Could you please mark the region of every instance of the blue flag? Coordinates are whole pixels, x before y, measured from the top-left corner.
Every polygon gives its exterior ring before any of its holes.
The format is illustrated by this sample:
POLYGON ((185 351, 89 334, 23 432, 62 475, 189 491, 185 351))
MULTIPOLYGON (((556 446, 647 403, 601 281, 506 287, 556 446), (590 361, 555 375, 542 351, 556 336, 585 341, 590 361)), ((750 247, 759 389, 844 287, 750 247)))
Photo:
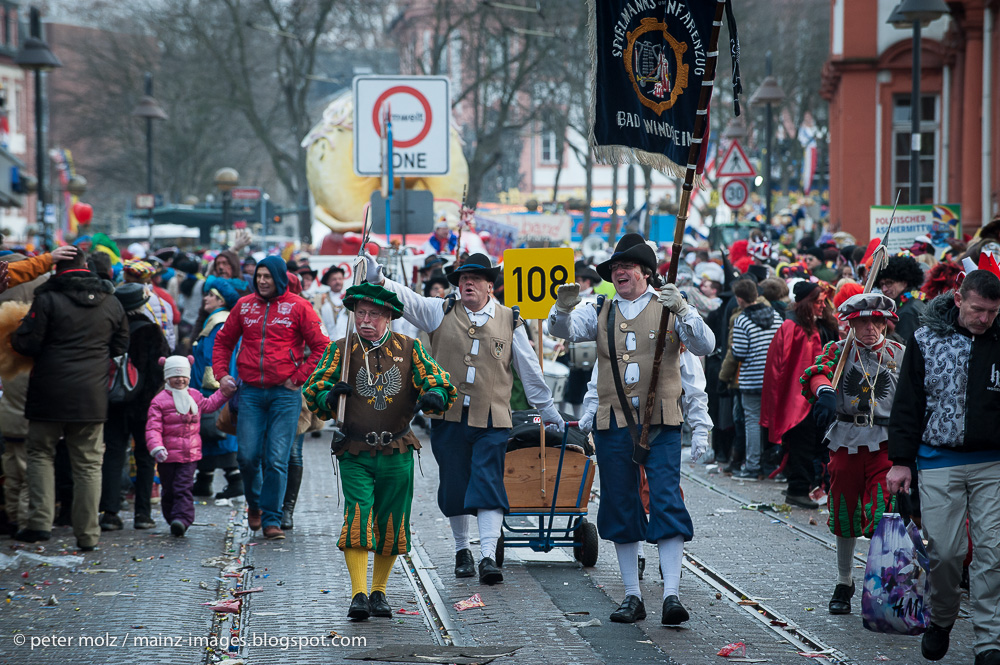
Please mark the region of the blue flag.
MULTIPOLYGON (((589 0, 591 50, 594 60, 591 103, 593 124, 590 138, 597 161, 605 163, 640 163, 683 178, 692 144, 696 142, 694 132, 701 91, 710 53, 710 38, 717 2, 726 0, 589 0)), ((706 145, 702 142, 697 171, 702 172, 706 145)), ((707 138, 709 124, 706 116, 705 133, 707 138)))

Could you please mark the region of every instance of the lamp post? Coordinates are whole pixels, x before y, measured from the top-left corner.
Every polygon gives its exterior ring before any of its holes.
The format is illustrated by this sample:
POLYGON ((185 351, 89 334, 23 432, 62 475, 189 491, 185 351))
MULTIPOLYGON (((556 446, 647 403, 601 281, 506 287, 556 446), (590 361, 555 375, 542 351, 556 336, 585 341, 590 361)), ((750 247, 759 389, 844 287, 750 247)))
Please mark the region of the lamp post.
MULTIPOLYGON (((153 77, 151 72, 144 72, 144 96, 130 114, 135 117, 144 118, 146 123, 146 141, 147 193, 154 196, 153 169, 153 120, 167 120, 168 116, 153 96, 153 77)), ((149 236, 150 248, 152 251, 153 237, 153 209, 149 209, 149 236)))
POLYGON ((216 172, 214 178, 214 183, 221 193, 222 199, 222 227, 224 231, 229 231, 229 209, 231 197, 231 190, 238 185, 239 179, 239 174, 234 168, 228 167, 223 167, 216 172))
POLYGON ((920 204, 919 187, 920 189, 919 162, 921 149, 920 116, 921 60, 921 31, 922 27, 948 13, 948 7, 943 0, 903 0, 893 11, 887 22, 897 28, 904 29, 912 26, 912 76, 911 99, 911 135, 909 177, 909 204, 914 205, 920 204))
POLYGON ((770 75, 771 69, 771 53, 769 50, 766 55, 766 70, 767 74, 761 85, 749 99, 751 105, 762 103, 766 104, 766 141, 765 158, 766 216, 765 223, 770 224, 772 209, 772 151, 773 127, 772 104, 780 103, 785 98, 785 94, 775 78, 770 75))
POLYGON ((43 72, 63 66, 61 62, 51 51, 41 37, 40 11, 35 7, 30 7, 30 35, 22 44, 14 60, 16 64, 26 71, 34 71, 36 143, 37 194, 36 223, 42 226, 44 250, 49 250, 52 245, 52 233, 51 224, 46 215, 47 194, 46 187, 46 158, 44 134, 45 117, 44 113, 43 72))

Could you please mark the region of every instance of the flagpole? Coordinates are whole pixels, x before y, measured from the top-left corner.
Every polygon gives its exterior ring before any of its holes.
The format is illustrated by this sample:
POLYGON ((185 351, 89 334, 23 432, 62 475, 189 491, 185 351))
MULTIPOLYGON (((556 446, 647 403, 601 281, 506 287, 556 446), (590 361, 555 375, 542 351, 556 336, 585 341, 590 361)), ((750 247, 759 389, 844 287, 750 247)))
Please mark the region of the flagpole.
MULTIPOLYGON (((714 81, 718 56, 718 41, 726 0, 717 0, 708 46, 708 51, 691 146, 689 150, 673 242, 666 283, 675 283, 691 197, 708 116, 708 109, 714 87, 714 81)), ((633 459, 638 463, 643 463, 649 451, 649 432, 654 406, 657 398, 656 391, 669 320, 670 312, 664 307, 661 314, 653 364, 651 369, 649 386, 641 426, 639 448, 634 451, 633 459)))

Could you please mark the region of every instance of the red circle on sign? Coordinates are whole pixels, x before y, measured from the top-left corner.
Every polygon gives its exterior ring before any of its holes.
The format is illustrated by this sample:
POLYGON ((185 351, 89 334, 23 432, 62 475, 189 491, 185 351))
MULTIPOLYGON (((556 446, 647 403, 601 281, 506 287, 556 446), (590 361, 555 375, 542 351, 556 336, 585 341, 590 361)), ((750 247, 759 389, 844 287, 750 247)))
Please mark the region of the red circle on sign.
POLYGON ((747 201, 749 194, 749 189, 746 183, 741 180, 730 180, 723 185, 722 192, 723 202, 728 206, 735 209, 742 207, 747 201), (729 188, 734 185, 737 186, 732 190, 729 188))
POLYGON ((425 112, 426 120, 423 128, 414 138, 404 141, 394 141, 394 147, 408 148, 418 144, 426 137, 430 130, 432 122, 432 114, 429 102, 421 92, 410 86, 396 86, 385 90, 377 99, 373 107, 372 121, 377 133, 381 135, 379 112, 384 101, 389 97, 395 94, 409 94, 417 99, 421 104, 425 112))

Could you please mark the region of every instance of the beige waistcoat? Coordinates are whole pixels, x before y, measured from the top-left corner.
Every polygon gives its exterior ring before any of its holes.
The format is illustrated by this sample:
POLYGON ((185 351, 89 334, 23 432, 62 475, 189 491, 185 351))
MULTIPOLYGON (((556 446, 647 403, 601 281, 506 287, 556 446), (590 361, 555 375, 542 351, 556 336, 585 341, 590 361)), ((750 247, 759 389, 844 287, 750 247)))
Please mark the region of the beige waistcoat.
MULTIPOLYGON (((599 368, 597 430, 609 429, 611 412, 615 414, 617 426, 623 429, 627 424, 615 386, 607 336, 608 315, 611 308, 615 308, 615 334, 616 356, 627 403, 634 397, 639 397, 639 413, 635 422, 640 423, 649 389, 657 335, 662 307, 654 296, 635 318, 626 320, 614 302, 608 302, 598 316, 597 348, 599 368), (628 384, 625 378, 626 365, 637 362, 640 369, 638 383, 628 384), (635 333, 635 350, 626 350, 627 333, 635 333)), ((683 421, 680 403, 682 391, 679 362, 680 340, 673 327, 675 319, 671 316, 661 362, 656 393, 659 408, 653 408, 652 425, 680 425, 683 421)))
MULTIPOLYGON (((512 424, 510 402, 513 384, 512 362, 514 317, 511 309, 495 303, 495 314, 484 326, 478 327, 471 322, 463 305, 459 300, 444 317, 439 327, 429 334, 436 361, 449 373, 459 395, 443 418, 447 421, 460 423, 466 394, 470 397, 468 420, 469 426, 485 428, 491 416, 493 428, 509 428, 512 424), (468 367, 475 367, 475 377, 472 383, 465 382, 468 367), (478 353, 474 355, 470 353, 473 339, 479 339, 478 353)), ((442 306, 447 308, 447 299, 442 306)))

